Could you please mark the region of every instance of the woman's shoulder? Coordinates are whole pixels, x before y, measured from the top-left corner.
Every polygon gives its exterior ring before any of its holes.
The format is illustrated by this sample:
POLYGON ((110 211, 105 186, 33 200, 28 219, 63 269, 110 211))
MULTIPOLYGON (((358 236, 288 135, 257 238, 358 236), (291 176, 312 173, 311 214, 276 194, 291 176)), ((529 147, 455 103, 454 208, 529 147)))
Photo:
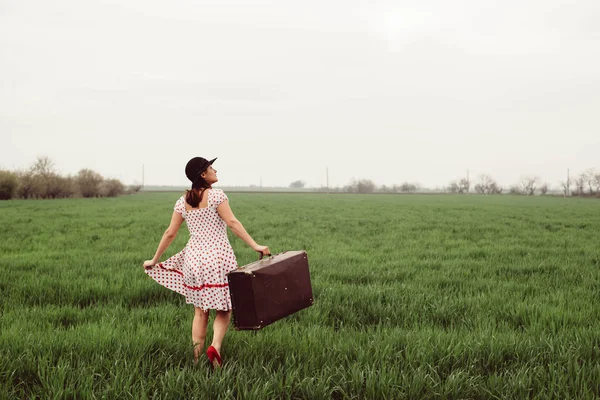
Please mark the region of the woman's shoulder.
POLYGON ((223 201, 227 200, 228 198, 224 191, 221 189, 216 188, 212 188, 210 189, 209 190, 209 195, 211 199, 211 202, 216 205, 220 205, 223 201))
POLYGON ((212 196, 219 196, 224 194, 224 192, 222 189, 218 188, 210 188, 209 190, 208 188, 208 193, 212 196))
POLYGON ((186 210, 185 204, 185 195, 182 195, 176 202, 174 208, 174 210, 178 212, 183 214, 186 210))

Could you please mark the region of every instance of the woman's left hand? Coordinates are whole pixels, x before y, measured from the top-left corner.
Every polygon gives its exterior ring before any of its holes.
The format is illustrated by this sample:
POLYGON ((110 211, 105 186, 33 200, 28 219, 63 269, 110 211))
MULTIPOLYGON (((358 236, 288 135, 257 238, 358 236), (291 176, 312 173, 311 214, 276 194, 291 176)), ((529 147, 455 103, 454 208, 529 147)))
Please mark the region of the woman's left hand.
POLYGON ((154 260, 148 260, 144 262, 143 265, 145 269, 152 269, 156 263, 154 260))

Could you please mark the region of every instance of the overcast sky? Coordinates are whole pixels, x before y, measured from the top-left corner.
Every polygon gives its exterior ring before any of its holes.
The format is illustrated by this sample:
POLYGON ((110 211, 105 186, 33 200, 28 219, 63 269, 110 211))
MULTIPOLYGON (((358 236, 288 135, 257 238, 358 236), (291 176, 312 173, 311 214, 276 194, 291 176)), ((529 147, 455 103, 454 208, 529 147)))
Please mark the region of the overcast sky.
POLYGON ((442 186, 470 171, 472 178, 487 172, 507 186, 525 175, 536 175, 556 186, 569 168, 575 173, 600 164, 600 0, 510 0, 304 1, 95 0, 0 0, 0 169, 28 168, 38 156, 50 156, 62 174, 73 174, 85 167, 128 183, 141 182, 144 164, 146 185, 187 185, 183 167, 191 157, 219 158, 215 165, 222 186, 258 184, 285 185, 300 178, 312 186, 325 186, 328 166, 330 186, 345 185, 353 178, 369 178, 382 185, 414 181, 429 187, 442 186))

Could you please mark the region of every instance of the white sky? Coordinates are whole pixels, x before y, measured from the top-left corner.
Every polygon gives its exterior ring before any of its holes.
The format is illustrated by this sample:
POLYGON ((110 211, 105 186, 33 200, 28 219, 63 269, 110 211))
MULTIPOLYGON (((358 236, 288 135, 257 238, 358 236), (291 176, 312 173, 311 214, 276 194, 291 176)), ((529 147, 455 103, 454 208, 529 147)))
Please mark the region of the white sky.
POLYGON ((570 168, 573 173, 600 165, 600 0, 509 0, 313 1, 85 0, 0 0, 0 168, 13 169, 29 167, 38 155, 51 156, 60 172, 71 175, 86 167, 128 183, 140 182, 144 164, 146 184, 187 185, 183 167, 192 156, 220 157, 215 164, 222 186, 258 184, 287 186, 292 180, 303 179, 311 186, 325 185, 325 170, 328 165, 331 186, 342 186, 354 178, 370 178, 380 185, 416 181, 427 187, 442 186, 471 170, 471 178, 487 172, 504 185, 515 183, 522 175, 536 175, 556 186, 570 168))

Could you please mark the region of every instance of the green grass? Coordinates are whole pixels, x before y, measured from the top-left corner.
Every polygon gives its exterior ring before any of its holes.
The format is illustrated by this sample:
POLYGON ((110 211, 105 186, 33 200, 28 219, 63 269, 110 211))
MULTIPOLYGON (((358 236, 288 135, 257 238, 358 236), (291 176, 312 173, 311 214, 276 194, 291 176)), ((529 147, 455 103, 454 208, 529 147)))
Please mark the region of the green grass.
MULTIPOLYGON (((228 332, 222 351, 226 367, 213 373, 206 363, 192 366, 191 325, 193 310, 179 295, 164 288, 147 277, 140 264, 151 257, 169 220, 178 193, 154 193, 111 199, 0 201, 0 398, 284 398, 333 399, 498 398, 598 398, 600 394, 600 201, 582 199, 460 196, 261 194, 229 193, 232 209, 254 238, 275 252, 304 249, 308 252, 315 304, 258 332, 228 332)), ((255 261, 255 252, 230 235, 240 265, 255 261)), ((179 251, 188 240, 185 226, 163 259, 179 251)))

